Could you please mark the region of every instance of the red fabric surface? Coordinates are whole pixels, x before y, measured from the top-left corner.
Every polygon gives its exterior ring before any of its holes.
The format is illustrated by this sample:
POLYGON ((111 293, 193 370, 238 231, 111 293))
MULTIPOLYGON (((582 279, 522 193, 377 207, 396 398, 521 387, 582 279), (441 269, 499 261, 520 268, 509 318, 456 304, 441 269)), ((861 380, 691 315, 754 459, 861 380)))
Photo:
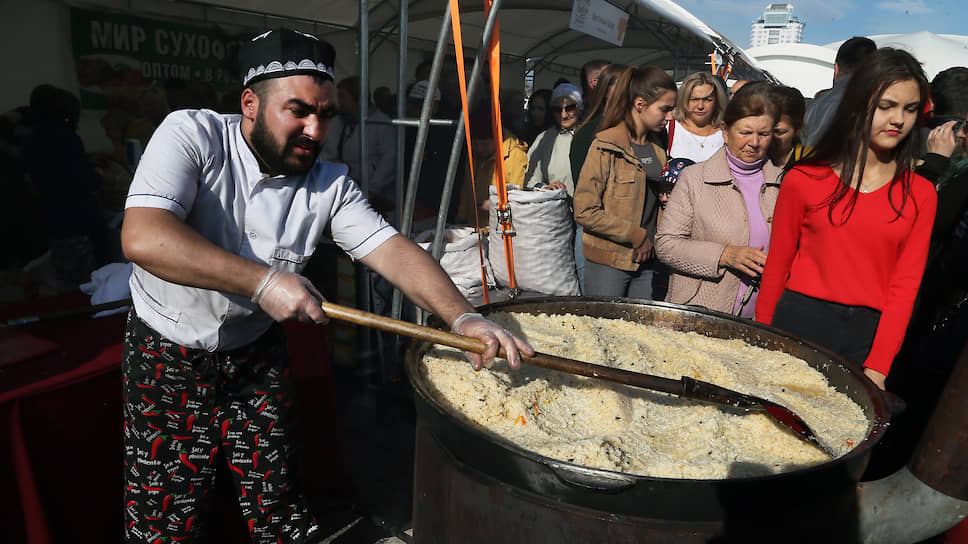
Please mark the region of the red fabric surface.
POLYGON ((23 431, 21 423, 21 401, 14 401, 11 413, 11 440, 13 463, 18 485, 22 508, 24 512, 26 536, 28 542, 39 544, 46 544, 50 542, 50 538, 43 510, 36 486, 28 452, 23 439, 23 431))
MULTIPOLYGON (((815 298, 847 305, 868 307, 880 311, 881 315, 870 352, 863 365, 886 375, 901 346, 924 270, 936 208, 937 194, 932 184, 920 176, 913 175, 910 197, 899 220, 890 198, 890 184, 868 194, 860 194, 847 222, 838 222, 847 205, 846 198, 833 208, 833 225, 828 217, 828 207, 823 204, 841 182, 829 167, 804 166, 793 169, 784 178, 775 207, 770 245, 756 308, 756 320, 770 325, 778 301, 785 288, 815 298)), ((900 206, 900 189, 893 190, 895 206, 900 206)))
MULTIPOLYGON (((5 494, 0 503, 9 517, 0 530, 0 541, 42 543, 66 541, 79 535, 89 535, 95 541, 117 541, 121 522, 120 509, 107 506, 120 503, 120 420, 119 367, 123 334, 123 314, 95 319, 86 314, 68 318, 43 320, 0 332, 0 345, 26 343, 8 357, 11 363, 0 367, 0 440, 11 447, 0 450, 0 484, 10 483, 16 494, 5 494), (112 480, 112 471, 119 475, 112 480)), ((89 298, 79 291, 60 296, 0 306, 0 318, 7 320, 31 316, 45 316, 65 310, 87 307, 89 298)))
POLYGON ((22 362, 46 354, 59 348, 59 345, 48 340, 24 333, 14 331, 0 337, 0 366, 22 362))
POLYGON ((946 533, 944 541, 944 544, 968 544, 968 518, 965 518, 957 525, 946 533))
MULTIPOLYGON (((87 315, 50 319, 0 331, 0 346, 26 338, 47 349, 24 349, 12 364, 0 365, 0 443, 11 445, 0 449, 0 488, 18 491, 0 495, 0 507, 7 514, 0 528, 0 542, 24 542, 42 544, 79 539, 86 542, 118 542, 121 538, 122 516, 121 361, 125 313, 94 319, 87 315)), ((311 431, 305 437, 327 436, 327 440, 310 439, 301 444, 305 459, 319 460, 329 468, 303 470, 307 490, 326 489, 335 480, 344 479, 334 410, 324 327, 288 322, 286 326, 297 389, 308 402, 296 415, 300 424, 311 431)), ((232 490, 223 474, 218 476, 215 496, 217 503, 211 526, 221 542, 248 542, 232 490)), ((0 319, 6 320, 29 316, 50 316, 58 312, 87 307, 89 298, 78 291, 57 297, 0 306, 0 319)))

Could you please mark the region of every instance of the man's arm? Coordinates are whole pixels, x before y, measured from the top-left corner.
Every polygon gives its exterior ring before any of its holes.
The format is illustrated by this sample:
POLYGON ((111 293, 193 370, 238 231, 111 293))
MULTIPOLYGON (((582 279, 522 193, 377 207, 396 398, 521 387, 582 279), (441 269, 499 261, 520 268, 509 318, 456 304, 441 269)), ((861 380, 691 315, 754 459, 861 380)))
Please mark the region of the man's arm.
MULTIPOLYGON (((174 283, 251 297, 263 281, 270 279, 268 267, 229 252, 215 245, 167 210, 147 207, 135 207, 126 209, 121 236, 122 248, 126 257, 155 276, 174 283)), ((315 295, 296 274, 278 271, 272 282, 266 281, 258 301, 261 307, 277 321, 292 318, 322 322, 325 318, 315 295)))
POLYGON ((269 267, 229 252, 215 245, 168 211, 160 208, 137 207, 126 209, 121 236, 122 248, 126 257, 155 276, 174 283, 251 297, 269 267))
MULTIPOLYGON (((422 308, 435 314, 453 327, 456 319, 465 313, 473 313, 474 309, 457 289, 446 273, 430 255, 404 236, 396 234, 360 260, 363 264, 373 269, 400 289, 409 299, 422 308)), ((531 356, 534 352, 528 344, 492 322, 482 319, 466 326, 459 326, 457 332, 480 339, 487 347, 482 360, 480 355, 468 354, 475 369, 481 369, 482 362, 492 360, 496 355, 499 347, 504 347, 508 355, 509 364, 516 369, 519 365, 519 350, 531 356)))
POLYGON ((396 286, 414 303, 438 316, 449 326, 462 314, 476 311, 473 306, 464 298, 444 271, 431 255, 402 235, 396 234, 360 260, 363 264, 373 269, 396 286))

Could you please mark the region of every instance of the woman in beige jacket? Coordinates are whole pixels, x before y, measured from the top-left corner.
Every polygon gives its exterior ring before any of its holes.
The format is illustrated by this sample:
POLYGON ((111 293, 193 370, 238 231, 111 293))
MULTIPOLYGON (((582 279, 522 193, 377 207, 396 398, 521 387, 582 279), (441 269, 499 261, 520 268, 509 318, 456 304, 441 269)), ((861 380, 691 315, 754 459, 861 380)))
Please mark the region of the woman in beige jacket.
POLYGON ((723 121, 724 146, 706 161, 686 168, 682 172, 667 204, 655 238, 656 251, 659 259, 673 269, 666 301, 675 303, 697 305, 714 310, 752 318, 758 281, 765 261, 773 210, 779 188, 780 170, 769 161, 767 154, 778 112, 769 95, 769 83, 757 82, 745 85, 728 104, 723 121))
POLYGON ((597 133, 587 154, 574 195, 574 213, 576 221, 583 227, 582 250, 586 260, 584 271, 584 294, 592 296, 613 296, 651 299, 652 295, 652 282, 654 258, 653 241, 659 208, 658 196, 648 186, 646 179, 659 177, 666 158, 662 148, 654 143, 655 134, 663 129, 674 108, 676 92, 675 83, 663 70, 655 67, 632 67, 625 70, 616 83, 600 126, 609 127, 597 133))

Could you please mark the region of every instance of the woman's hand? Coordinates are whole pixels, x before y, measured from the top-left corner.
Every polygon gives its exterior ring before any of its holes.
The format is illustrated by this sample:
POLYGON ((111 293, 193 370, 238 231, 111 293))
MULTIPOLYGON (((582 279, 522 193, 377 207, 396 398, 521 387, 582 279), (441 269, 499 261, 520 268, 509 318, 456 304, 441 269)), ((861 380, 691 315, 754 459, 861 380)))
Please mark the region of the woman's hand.
POLYGON ((632 261, 636 263, 642 263, 647 261, 653 257, 654 253, 654 245, 647 237, 641 246, 635 249, 633 256, 632 261))
POLYGON ((957 121, 950 121, 931 130, 927 138, 926 148, 929 153, 933 153, 947 157, 951 156, 957 145, 957 136, 952 129, 957 121))
POLYGON ((752 277, 756 277, 762 274, 766 259, 766 253, 763 252, 764 247, 762 246, 755 248, 747 246, 728 246, 724 250, 719 260, 719 265, 729 268, 746 276, 752 277))
POLYGON ((873 382, 883 391, 886 390, 886 378, 887 376, 875 370, 864 367, 864 374, 873 382))
POLYGON ((550 190, 560 189, 564 189, 566 188, 563 182, 559 181, 554 181, 545 186, 545 189, 550 190))

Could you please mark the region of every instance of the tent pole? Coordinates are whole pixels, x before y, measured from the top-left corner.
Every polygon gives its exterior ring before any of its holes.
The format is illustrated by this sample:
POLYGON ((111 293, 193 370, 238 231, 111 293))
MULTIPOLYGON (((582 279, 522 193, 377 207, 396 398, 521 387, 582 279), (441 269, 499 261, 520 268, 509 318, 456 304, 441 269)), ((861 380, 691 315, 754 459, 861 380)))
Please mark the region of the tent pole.
MULTIPOLYGON (((450 7, 448 3, 443 17, 438 40, 435 50, 428 82, 427 92, 424 98, 413 153, 408 183, 406 190, 406 198, 400 225, 400 233, 410 238, 410 233, 417 186, 419 179, 422 159, 426 143, 435 91, 438 86, 443 63, 444 49, 449 34, 451 18, 450 7)), ((391 316, 398 320, 402 312, 402 294, 398 289, 394 289, 391 308, 391 316)))
POLYGON ((367 142, 366 138, 368 117, 369 93, 369 35, 368 0, 359 0, 360 18, 359 43, 359 72, 360 76, 359 123, 360 170, 357 174, 364 194, 369 198, 369 177, 367 155, 367 142))
MULTIPOLYGON (((368 44, 368 0, 359 0, 360 23, 358 33, 360 91, 359 110, 360 172, 355 173, 364 195, 369 196, 367 163, 366 156, 366 126, 368 99, 368 44)), ((373 356, 381 357, 373 352, 373 341, 374 337, 369 328, 363 327, 356 327, 359 348, 358 355, 363 371, 368 373, 373 370, 373 356)), ((370 274, 365 265, 358 263, 356 267, 356 295, 358 307, 370 311, 372 307, 370 274)), ((380 381, 384 379, 385 373, 381 371, 380 381)))
MULTIPOLYGON (((406 100, 408 32, 408 20, 409 0, 400 0, 398 29, 399 37, 397 88, 397 119, 404 119, 406 115, 406 100)), ((405 147, 406 126, 398 125, 396 129, 397 144, 395 198, 395 215, 397 227, 402 228, 403 205, 404 201, 405 147)))
POLYGON ((679 42, 681 38, 681 32, 677 27, 677 35, 676 44, 674 52, 673 75, 673 81, 678 81, 678 73, 679 51, 679 42))
MULTIPOLYGON (((465 118, 461 115, 458 121, 457 132, 452 147, 439 208, 431 251, 435 259, 439 260, 442 252, 443 238, 443 233, 452 196, 458 161, 465 141, 463 131, 468 129, 463 123, 465 118)), ((500 8, 501 0, 494 0, 484 26, 481 45, 476 54, 468 85, 468 107, 472 105, 483 62, 497 19, 500 8)), ((489 184, 491 180, 479 180, 479 182, 489 184)), ((503 139, 503 135, 495 135, 495 138, 503 139)), ((502 160, 498 156, 495 160, 502 160)))

